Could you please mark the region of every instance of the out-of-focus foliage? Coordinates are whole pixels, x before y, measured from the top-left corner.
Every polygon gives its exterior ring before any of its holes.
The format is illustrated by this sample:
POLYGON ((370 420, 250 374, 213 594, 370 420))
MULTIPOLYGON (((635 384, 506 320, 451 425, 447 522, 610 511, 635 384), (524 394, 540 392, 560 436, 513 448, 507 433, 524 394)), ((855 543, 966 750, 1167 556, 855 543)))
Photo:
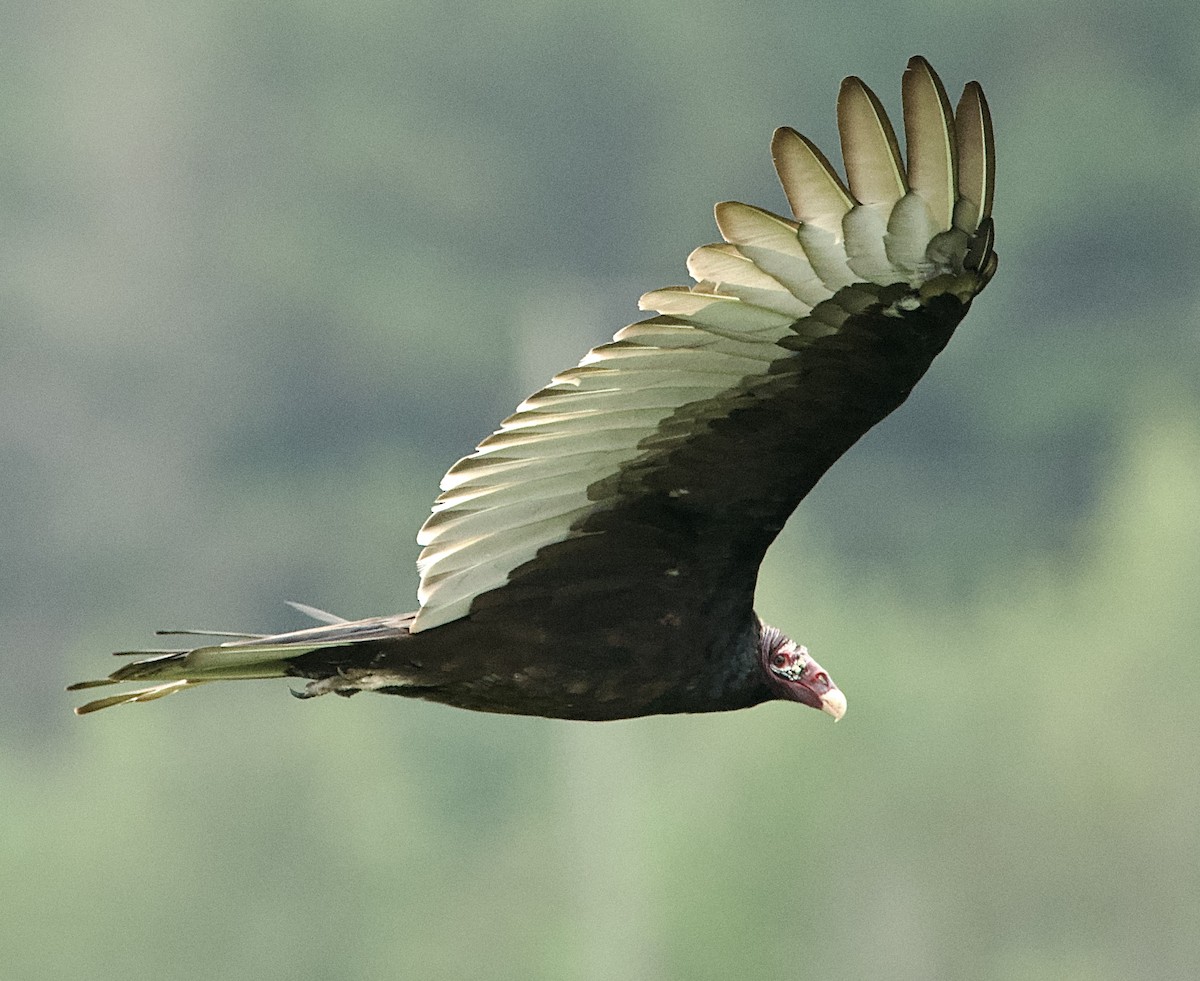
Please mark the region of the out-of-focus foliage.
POLYGON ((257 3, 66 3, 14 5, 0 30, 0 210, 3 214, 0 352, 0 628, 0 943, 4 978, 786 978, 1164 979, 1200 974, 1200 661, 1200 277, 1200 83, 1195 5, 921 3, 888 9, 875 4, 257 3), (105 651, 148 643, 151 626, 278 628, 301 623, 280 601, 297 598, 352 616, 412 607, 416 531, 442 472, 534 386, 632 318, 639 291, 682 280, 686 252, 712 238, 711 203, 730 196, 782 210, 766 147, 773 126, 792 123, 836 155, 832 97, 842 74, 860 73, 894 110, 905 58, 925 53, 953 89, 977 76, 991 97, 999 139, 999 274, 911 401, 843 460, 803 507, 767 561, 758 608, 812 647, 850 695, 842 725, 786 704, 722 716, 586 725, 482 716, 376 696, 295 704, 280 684, 233 686, 76 721, 62 684, 96 673, 105 651))

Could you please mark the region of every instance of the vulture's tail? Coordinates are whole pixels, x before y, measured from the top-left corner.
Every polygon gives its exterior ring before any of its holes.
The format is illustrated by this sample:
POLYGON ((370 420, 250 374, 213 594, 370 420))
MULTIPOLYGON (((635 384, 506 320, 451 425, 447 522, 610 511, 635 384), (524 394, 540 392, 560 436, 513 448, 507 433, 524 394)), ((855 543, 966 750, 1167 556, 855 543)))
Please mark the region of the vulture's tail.
POLYGON ((289 604, 323 622, 322 626, 272 635, 264 635, 221 631, 179 630, 159 631, 160 635, 219 637, 230 638, 221 642, 189 649, 119 651, 116 656, 134 656, 138 659, 120 668, 106 678, 81 682, 68 686, 69 692, 124 682, 144 681, 152 684, 89 702, 75 709, 76 714, 82 715, 120 704, 148 701, 214 681, 289 677, 295 659, 314 650, 396 638, 407 633, 413 615, 377 617, 356 621, 349 621, 301 604, 289 604))

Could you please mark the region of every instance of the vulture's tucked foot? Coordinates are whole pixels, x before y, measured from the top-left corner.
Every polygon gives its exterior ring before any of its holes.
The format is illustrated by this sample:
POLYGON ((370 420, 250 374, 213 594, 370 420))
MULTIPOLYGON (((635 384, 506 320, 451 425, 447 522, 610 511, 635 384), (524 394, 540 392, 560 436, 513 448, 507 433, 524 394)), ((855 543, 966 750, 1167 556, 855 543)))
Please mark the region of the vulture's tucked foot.
POLYGON ((412 686, 411 678, 384 671, 361 669, 341 669, 338 674, 308 682, 303 689, 289 689, 291 694, 298 699, 306 700, 330 693, 345 697, 349 697, 363 691, 384 691, 388 693, 397 693, 412 686))

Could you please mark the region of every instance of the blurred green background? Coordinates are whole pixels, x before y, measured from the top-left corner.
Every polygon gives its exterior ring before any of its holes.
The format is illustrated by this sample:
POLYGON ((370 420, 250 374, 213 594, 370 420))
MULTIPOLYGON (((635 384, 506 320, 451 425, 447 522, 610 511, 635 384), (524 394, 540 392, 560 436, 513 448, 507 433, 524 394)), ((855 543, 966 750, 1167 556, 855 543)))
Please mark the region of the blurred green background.
POLYGON ((1190 3, 1039 2, 569 3, 50 0, 4 8, 1 53, 0 602, 0 978, 7 979, 449 978, 522 979, 1182 979, 1200 976, 1200 371, 1200 7, 1190 3), (282 600, 297 599, 352 617, 413 608, 417 530, 443 470, 552 373, 636 317, 639 292, 684 280, 685 254, 715 236, 710 206, 730 197, 784 210, 767 152, 772 127, 791 123, 836 155, 834 97, 841 76, 860 73, 897 115, 900 74, 910 53, 928 55, 955 97, 970 77, 984 82, 999 132, 998 276, 908 404, 851 452, 800 509, 768 559, 758 609, 812 649, 850 696, 843 724, 784 703, 727 715, 588 724, 483 716, 380 696, 295 703, 282 682, 239 685, 76 720, 64 684, 109 669, 108 651, 153 643, 152 627, 288 628, 304 623, 282 600))

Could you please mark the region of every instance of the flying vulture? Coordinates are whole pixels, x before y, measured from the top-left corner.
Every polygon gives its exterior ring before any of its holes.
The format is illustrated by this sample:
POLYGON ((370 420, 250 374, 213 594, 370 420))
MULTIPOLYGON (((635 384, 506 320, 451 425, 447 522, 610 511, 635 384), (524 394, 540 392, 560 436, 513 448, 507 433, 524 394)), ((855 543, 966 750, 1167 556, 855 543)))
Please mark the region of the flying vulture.
POLYGON ((739 709, 773 699, 795 700, 841 718, 846 698, 805 648, 756 616, 753 600, 759 563, 792 511, 836 460, 906 398, 998 267, 993 245, 994 148, 989 112, 981 87, 970 81, 955 110, 929 63, 914 56, 902 78, 907 164, 878 97, 856 76, 842 82, 837 107, 846 181, 808 139, 786 126, 773 134, 772 156, 795 221, 737 201, 717 204, 714 215, 724 242, 699 247, 686 260, 694 285, 652 290, 639 303, 654 316, 624 328, 528 398, 444 478, 431 514, 420 531, 418 610, 351 622, 304 606, 322 625, 281 634, 205 633, 213 642, 186 650, 148 650, 106 678, 72 685, 71 690, 131 681, 143 686, 77 707, 81 714, 124 703, 147 701, 214 681, 282 677, 309 679, 299 697, 377 691, 483 711, 586 720, 739 709))

